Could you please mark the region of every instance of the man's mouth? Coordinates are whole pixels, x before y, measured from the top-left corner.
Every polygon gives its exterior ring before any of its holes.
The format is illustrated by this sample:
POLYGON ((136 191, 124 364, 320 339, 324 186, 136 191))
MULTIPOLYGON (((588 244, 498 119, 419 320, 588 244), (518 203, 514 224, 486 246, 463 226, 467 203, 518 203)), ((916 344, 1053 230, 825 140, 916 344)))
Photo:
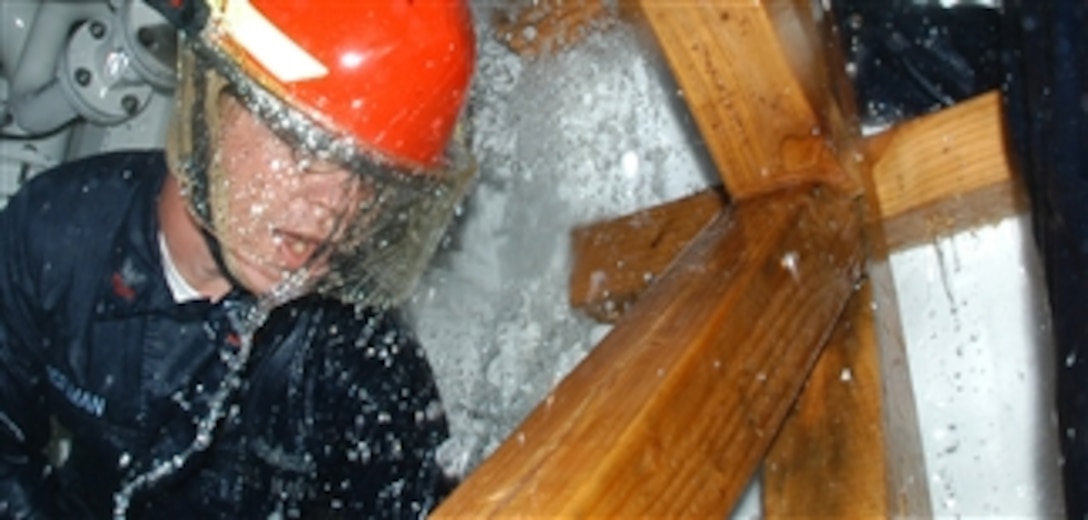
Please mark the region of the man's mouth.
POLYGON ((323 241, 318 238, 311 236, 293 232, 281 230, 276 230, 275 235, 279 243, 278 251, 285 268, 290 271, 294 271, 304 267, 313 255, 323 241))

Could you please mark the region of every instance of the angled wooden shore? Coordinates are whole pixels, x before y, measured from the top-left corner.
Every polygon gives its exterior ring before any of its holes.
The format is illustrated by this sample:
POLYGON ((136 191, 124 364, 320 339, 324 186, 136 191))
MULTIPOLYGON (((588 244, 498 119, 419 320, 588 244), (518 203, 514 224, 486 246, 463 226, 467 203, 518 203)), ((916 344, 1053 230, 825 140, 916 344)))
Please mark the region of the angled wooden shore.
POLYGON ((435 512, 435 518, 574 517, 660 517, 721 515, 737 499, 764 456, 859 278, 862 259, 860 222, 854 201, 809 187, 743 203, 715 218, 608 335, 506 442, 435 512))
MULTIPOLYGON (((722 179, 725 194, 709 192, 616 219, 580 227, 571 234, 576 258, 571 278, 571 305, 617 325, 598 347, 468 479, 434 515, 439 518, 725 516, 758 466, 763 465, 765 517, 930 516, 926 473, 893 280, 887 259, 891 250, 1023 210, 1002 146, 996 92, 863 140, 851 111, 851 94, 825 20, 817 20, 808 0, 621 0, 623 16, 646 28, 680 88, 722 179)), ((541 0, 537 10, 506 24, 505 40, 521 53, 536 54, 576 43, 588 27, 608 26, 604 0, 541 0)))

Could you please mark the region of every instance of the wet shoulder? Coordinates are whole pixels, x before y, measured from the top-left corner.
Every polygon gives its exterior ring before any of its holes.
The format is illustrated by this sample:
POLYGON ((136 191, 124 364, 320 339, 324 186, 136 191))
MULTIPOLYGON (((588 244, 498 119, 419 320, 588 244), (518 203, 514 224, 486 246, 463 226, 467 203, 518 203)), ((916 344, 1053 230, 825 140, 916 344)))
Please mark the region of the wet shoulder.
POLYGON ((132 152, 116 152, 88 157, 65 163, 44 172, 30 179, 11 200, 11 204, 22 209, 30 221, 43 224, 79 222, 93 225, 115 220, 118 213, 123 211, 142 190, 151 190, 160 185, 165 175, 166 167, 163 155, 158 151, 136 151, 132 152))
POLYGON ((394 309, 359 308, 332 300, 321 299, 312 304, 319 308, 316 314, 320 316, 312 325, 318 328, 314 336, 320 346, 317 356, 321 361, 324 380, 332 384, 346 383, 352 385, 364 382, 371 384, 387 383, 399 387, 430 387, 434 384, 431 368, 413 331, 399 311, 394 309))
POLYGON ((143 234, 153 225, 151 220, 158 190, 167 169, 161 152, 140 151, 104 154, 66 163, 33 177, 9 201, 0 220, 4 241, 0 248, 0 255, 18 260, 23 269, 14 275, 30 277, 41 290, 51 294, 69 286, 75 278, 91 284, 90 275, 106 261, 115 239, 126 225, 143 234), (126 218, 134 210, 144 217, 137 222, 126 218))

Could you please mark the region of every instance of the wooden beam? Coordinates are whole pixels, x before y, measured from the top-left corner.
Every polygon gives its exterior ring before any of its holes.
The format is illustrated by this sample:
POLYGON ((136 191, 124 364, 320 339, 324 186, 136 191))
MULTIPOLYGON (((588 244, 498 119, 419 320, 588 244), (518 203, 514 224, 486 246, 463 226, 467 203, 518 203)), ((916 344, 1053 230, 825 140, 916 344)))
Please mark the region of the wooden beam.
POLYGON ((885 476, 888 472, 888 462, 884 456, 885 441, 881 415, 882 401, 877 346, 870 340, 874 337, 871 286, 866 282, 855 295, 813 371, 795 407, 764 463, 763 480, 763 513, 766 518, 782 518, 804 516, 832 518, 885 517, 889 514, 885 476))
MULTIPOLYGON (((632 0, 624 3, 648 22, 667 57, 730 192, 740 200, 808 181, 829 182, 856 194, 864 183, 876 194, 879 180, 865 174, 869 162, 856 160, 864 156, 849 107, 849 85, 820 51, 832 40, 824 25, 814 21, 808 0, 734 1, 721 0, 681 6, 666 0, 632 0), (782 107, 793 103, 809 111, 786 111, 785 124, 812 121, 807 134, 783 130, 782 107), (719 129, 735 131, 724 137, 706 131, 717 115, 719 129), (737 20, 734 34, 716 34, 728 19, 737 20), (791 99, 783 102, 772 86, 785 85, 791 99), (709 104, 691 104, 708 97, 716 101, 709 104)), ((867 303, 855 303, 850 312, 852 328, 845 328, 813 377, 808 392, 824 392, 824 398, 807 398, 797 413, 809 420, 795 420, 783 430, 778 443, 789 445, 789 439, 807 439, 806 447, 824 454, 853 450, 853 462, 824 467, 822 473, 806 459, 819 459, 798 449, 776 448, 769 464, 787 471, 769 471, 766 498, 768 516, 797 513, 860 516, 875 512, 876 516, 929 515, 929 504, 924 463, 891 274, 885 261, 889 243, 883 216, 882 198, 873 196, 868 242, 876 260, 868 266, 875 290, 867 303), (853 396, 826 397, 834 382, 842 383, 844 362, 859 384, 853 396), (846 400, 856 413, 843 416, 824 405, 830 399, 846 400), (855 494, 852 509, 834 485, 846 483, 855 494), (864 440, 849 433, 868 430, 864 440), (809 505, 804 509, 790 509, 800 503, 809 505)), ((678 218, 686 201, 662 213, 643 212, 641 220, 617 221, 581 230, 575 248, 593 251, 591 262, 572 276, 572 303, 582 302, 599 315, 602 308, 618 315, 646 285, 648 276, 660 273, 707 216, 696 211, 690 219, 678 218), (642 236, 660 236, 642 243, 637 232, 615 233, 633 222, 652 229, 642 236), (573 290, 578 279, 586 281, 577 293, 573 290)), ((570 497, 582 497, 569 506, 540 506, 540 480, 521 474, 525 480, 500 489, 478 504, 492 504, 493 515, 588 514, 646 514, 689 515, 693 509, 608 509, 593 492, 572 491, 570 497)), ((624 486, 607 480, 623 470, 595 469, 584 485, 594 489, 624 486)), ((885 137, 868 142, 879 160, 894 140, 885 137)), ((524 443, 539 432, 524 427, 516 436, 521 450, 533 449, 524 443)), ((604 452, 606 463, 624 459, 622 452, 604 452)), ((674 460, 685 469, 692 461, 658 457, 654 460, 674 460)), ((639 428, 622 435, 625 439, 643 434, 639 428)), ((554 484, 544 496, 564 488, 554 484)), ((559 428, 564 435, 577 426, 559 428)), ((478 514, 471 506, 461 513, 478 514)), ((910 138, 899 144, 909 150, 910 138)), ((898 214, 887 223, 900 222, 898 214)), ((560 403, 558 394, 548 402, 560 403)), ((665 386, 659 391, 676 393, 665 386)), ((545 444, 551 450, 561 444, 545 444)))
POLYGON ((1013 175, 1004 144, 1001 106, 998 92, 990 92, 934 114, 911 121, 870 139, 868 145, 873 163, 871 172, 879 205, 879 213, 884 220, 890 247, 896 248, 931 240, 935 237, 992 222, 1027 209, 1026 197, 1013 175))
MULTIPOLYGON (((883 482, 886 487, 887 517, 902 518, 906 517, 931 518, 932 514, 928 475, 923 450, 914 389, 910 373, 907 349, 891 267, 886 258, 874 257, 872 245, 866 270, 873 297, 869 307, 873 312, 873 336, 861 338, 871 344, 877 346, 881 389, 880 426, 883 430, 883 456, 886 461, 886 471, 883 482)), ((867 235, 873 240, 873 226, 868 226, 867 235)))
POLYGON ((726 208, 726 196, 718 189, 710 189, 688 197, 622 217, 575 228, 571 233, 571 242, 573 262, 570 280, 569 293, 572 308, 578 309, 603 322, 612 322, 622 315, 644 289, 665 270, 698 233, 717 215, 726 208))
POLYGON ((499 39, 517 53, 523 56, 533 57, 552 52, 558 52, 581 41, 594 29, 607 25, 609 18, 609 10, 605 0, 537 0, 523 9, 510 14, 498 10, 492 24, 499 39))
MULTIPOLYGON (((863 170, 876 198, 872 214, 882 220, 880 238, 885 256, 892 251, 983 225, 1027 210, 1027 199, 1020 181, 1013 175, 1004 145, 998 93, 992 92, 869 138, 859 149, 868 151, 870 160, 846 159, 863 170)), ((613 321, 646 284, 639 281, 645 274, 656 275, 671 263, 693 230, 704 223, 714 199, 684 199, 610 221, 579 226, 572 237, 574 264, 571 280, 571 305, 602 321, 613 321), (667 233, 670 241, 657 248, 649 248, 658 233, 667 233)))
POLYGON ((434 514, 435 518, 558 517, 640 517, 721 516, 727 513, 762 459, 857 281, 861 262, 860 223, 853 202, 817 189, 801 189, 742 203, 715 219, 587 358, 575 369, 490 458, 485 461, 434 514))
POLYGON ((648 26, 670 67, 730 196, 738 200, 773 192, 791 185, 812 182, 845 184, 842 168, 826 168, 829 155, 829 122, 843 120, 841 112, 827 107, 834 101, 833 88, 827 84, 826 60, 813 23, 811 2, 804 0, 707 0, 696 2, 678 2, 671 0, 622 0, 624 14, 648 26))
MULTIPOLYGON (((764 511, 767 518, 799 516, 848 517, 891 516, 930 516, 926 474, 905 347, 891 272, 886 264, 887 246, 873 248, 876 259, 869 267, 871 279, 879 280, 876 296, 868 279, 840 321, 836 334, 820 358, 792 418, 787 421, 764 465, 764 511)), ((622 269, 599 259, 588 261, 579 257, 601 255, 632 260, 639 268, 658 272, 674 261, 660 250, 653 254, 639 254, 624 247, 645 247, 657 230, 674 224, 675 220, 696 214, 694 199, 682 199, 638 214, 581 228, 575 253, 575 278, 589 281, 592 264, 608 273, 622 269), (608 252, 592 249, 594 243, 608 243, 608 252), (610 243, 608 237, 616 232, 624 238, 610 243), (629 236, 643 230, 644 236, 629 236)), ((882 221, 873 221, 868 243, 883 244, 882 221)), ((621 316, 627 307, 607 304, 609 321, 621 316)), ((612 286, 611 275, 597 275, 598 292, 612 286)), ((599 293, 589 300, 600 304, 609 302, 607 294, 599 293)), ((697 216, 685 225, 692 227, 703 220, 697 216)), ((638 299, 638 293, 625 293, 630 302, 638 299)), ((675 243, 669 249, 679 251, 685 246, 675 243)))
MULTIPOLYGON (((929 481, 922 444, 916 404, 894 278, 890 263, 892 246, 887 233, 887 220, 882 212, 876 176, 868 169, 874 162, 864 160, 857 163, 864 183, 866 274, 872 299, 860 303, 843 319, 854 319, 863 326, 854 328, 854 339, 863 346, 872 345, 879 353, 876 359, 880 380, 879 423, 881 443, 869 443, 869 458, 884 460, 883 494, 878 489, 873 492, 885 500, 884 508, 886 517, 933 517, 928 486, 929 481)), ((872 373, 873 358, 863 356, 855 361, 870 364, 862 373, 872 373)), ((857 426, 841 430, 847 432, 860 430, 857 426)))
MULTIPOLYGON (((952 115, 909 124, 897 144, 905 148, 857 147, 875 151, 875 161, 852 161, 864 181, 866 206, 867 279, 846 312, 764 465, 764 516, 768 518, 816 517, 839 518, 888 517, 932 517, 932 509, 915 400, 893 276, 888 260, 894 244, 889 238, 890 225, 901 218, 897 211, 914 203, 925 206, 925 196, 941 190, 904 190, 906 175, 921 179, 948 174, 946 158, 895 177, 886 174, 887 170, 867 170, 871 164, 882 168, 908 160, 888 153, 908 155, 933 151, 913 149, 912 144, 925 149, 923 136, 969 134, 977 122, 970 117, 978 107, 964 109, 952 108, 952 115)), ((955 186, 942 197, 961 199, 978 188, 970 183, 943 183, 938 180, 936 185, 955 186)), ((963 152, 973 157, 978 151, 969 149, 963 152)), ((957 152, 943 151, 947 157, 957 152)), ((1000 141, 989 140, 988 147, 1000 141)))
MULTIPOLYGON (((764 513, 769 518, 812 515, 827 517, 910 516, 928 517, 930 512, 926 472, 893 279, 886 261, 888 252, 881 219, 870 223, 868 243, 875 259, 869 266, 869 278, 844 315, 833 338, 819 360, 792 418, 787 421, 764 465, 764 513)), ((629 306, 613 304, 608 288, 624 287, 623 301, 636 301, 646 286, 636 272, 661 272, 675 260, 665 253, 684 250, 682 229, 692 230, 705 222, 705 214, 717 208, 711 191, 625 217, 580 228, 574 249, 575 261, 571 284, 578 280, 585 288, 591 278, 596 278, 596 293, 587 293, 586 305, 607 308, 608 314, 591 313, 596 318, 611 322, 623 315, 629 306), (656 236, 669 236, 668 246, 644 253, 656 236), (607 262, 608 257, 623 259, 622 265, 607 262), (631 281, 620 284, 616 275, 625 276, 631 281)))
MULTIPOLYGON (((861 182, 853 163, 842 158, 857 156, 858 127, 851 83, 841 72, 845 64, 828 13, 813 11, 810 0, 707 0, 700 2, 675 2, 671 0, 620 0, 625 17, 648 27, 680 87, 731 196, 744 199, 802 183, 817 182, 860 190, 861 182), (837 159, 843 168, 825 167, 837 159)), ((538 0, 518 11, 497 11, 493 23, 498 38, 521 55, 531 56, 560 51, 583 40, 591 32, 610 25, 615 16, 607 0, 538 0)))
POLYGON ((916 461, 898 458, 900 447, 892 445, 889 438, 901 439, 902 435, 890 434, 892 414, 884 411, 905 399, 913 404, 913 395, 890 394, 885 388, 878 342, 875 300, 871 283, 867 280, 855 295, 811 375, 795 407, 765 461, 763 475, 763 513, 766 518, 819 517, 826 518, 881 518, 930 515, 926 472, 916 461), (902 481, 904 470, 895 464, 911 468, 913 480, 902 481))

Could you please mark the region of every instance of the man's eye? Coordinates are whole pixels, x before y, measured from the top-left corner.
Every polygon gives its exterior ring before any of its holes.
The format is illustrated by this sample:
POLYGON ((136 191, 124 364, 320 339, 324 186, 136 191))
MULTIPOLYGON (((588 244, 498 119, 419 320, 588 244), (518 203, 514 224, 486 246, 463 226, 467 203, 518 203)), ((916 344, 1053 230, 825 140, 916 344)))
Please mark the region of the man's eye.
POLYGON ((336 162, 308 157, 298 161, 298 166, 300 170, 310 173, 330 173, 335 171, 339 168, 336 162))
POLYGON ((328 157, 322 156, 325 154, 314 154, 301 150, 297 146, 292 149, 293 158, 298 171, 308 173, 330 173, 339 169, 339 165, 328 157))

